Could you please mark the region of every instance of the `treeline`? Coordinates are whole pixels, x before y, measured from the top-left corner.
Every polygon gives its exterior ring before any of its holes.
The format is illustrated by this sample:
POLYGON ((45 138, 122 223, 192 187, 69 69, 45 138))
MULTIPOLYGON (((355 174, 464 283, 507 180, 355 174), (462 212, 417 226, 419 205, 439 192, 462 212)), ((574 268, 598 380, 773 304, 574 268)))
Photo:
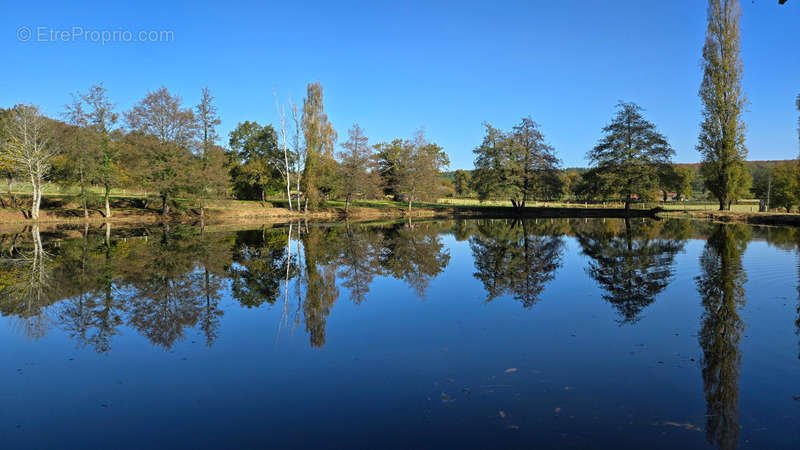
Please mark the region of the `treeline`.
POLYGON ((213 96, 207 88, 202 90, 200 101, 194 108, 184 105, 182 98, 163 87, 151 92, 127 111, 117 112, 103 84, 92 86, 87 92, 74 94, 58 120, 44 117, 36 106, 19 105, 1 111, 0 173, 7 181, 9 200, 15 208, 18 204, 10 185, 15 178, 30 181, 32 193, 30 218, 38 219, 43 185, 47 180, 78 189, 77 197, 86 217, 95 200, 92 188, 101 187, 104 217, 112 216, 109 198, 113 188, 134 189, 159 196, 162 214, 169 214, 172 201, 178 196, 195 201, 203 216, 205 200, 218 198, 257 199, 266 200, 268 196, 285 195, 288 208, 306 212, 317 208, 329 199, 344 199, 348 210, 351 200, 381 198, 388 194, 397 200, 407 201, 409 210, 414 201, 442 196, 446 183, 439 174, 450 163, 442 148, 428 140, 421 130, 411 138, 371 145, 362 128, 356 123, 349 129, 347 139, 337 148, 337 134, 324 111, 322 85, 310 83, 301 107, 276 103, 280 117, 279 129, 252 121, 240 122, 230 134, 227 148, 221 145, 217 128, 221 122, 213 96))

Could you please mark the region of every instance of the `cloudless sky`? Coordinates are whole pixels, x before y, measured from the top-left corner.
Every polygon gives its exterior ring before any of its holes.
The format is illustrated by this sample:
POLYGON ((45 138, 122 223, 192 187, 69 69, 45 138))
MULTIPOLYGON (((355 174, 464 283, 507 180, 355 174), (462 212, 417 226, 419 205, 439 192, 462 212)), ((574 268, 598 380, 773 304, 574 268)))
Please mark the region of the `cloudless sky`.
MULTIPOLYGON (((324 87, 325 109, 343 142, 352 123, 359 123, 373 142, 408 136, 423 125, 429 138, 443 146, 451 158, 451 169, 472 167, 473 149, 481 142, 484 121, 506 129, 528 114, 536 120, 566 166, 586 166, 585 153, 596 143, 618 100, 638 102, 676 149, 678 162, 697 162, 696 142, 701 107, 697 92, 701 78, 700 60, 706 25, 706 1, 579 0, 454 2, 349 1, 217 2, 60 2, 2 0, 0 7, 0 107, 26 102, 41 106, 47 115, 58 116, 72 91, 85 91, 92 83, 103 82, 120 112, 128 109, 148 92, 164 85, 191 106, 198 102, 201 88, 207 85, 215 96, 223 122, 220 131, 226 145, 228 132, 241 120, 278 124, 273 88, 284 101, 289 93, 300 105, 307 82, 320 81, 324 87), (175 33, 172 42, 36 42, 37 27, 64 30, 167 30, 175 33), (21 42, 16 34, 23 25, 35 34, 29 42, 21 42)), ((796 96, 800 91, 800 0, 778 5, 777 0, 743 0, 742 7, 743 86, 750 103, 746 115, 749 159, 788 159, 798 156, 796 96)))

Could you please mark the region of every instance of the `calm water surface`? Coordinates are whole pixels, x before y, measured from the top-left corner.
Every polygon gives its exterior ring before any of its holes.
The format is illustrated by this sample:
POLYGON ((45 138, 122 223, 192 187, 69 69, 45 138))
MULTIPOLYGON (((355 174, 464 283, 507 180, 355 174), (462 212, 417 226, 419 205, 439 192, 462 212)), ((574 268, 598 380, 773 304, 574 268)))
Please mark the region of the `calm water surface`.
POLYGON ((566 220, 478 220, 379 225, 293 225, 238 231, 175 227, 41 231, 30 228, 0 235, 0 444, 4 448, 464 448, 798 448, 800 444, 800 313, 798 297, 798 230, 680 221, 566 220))

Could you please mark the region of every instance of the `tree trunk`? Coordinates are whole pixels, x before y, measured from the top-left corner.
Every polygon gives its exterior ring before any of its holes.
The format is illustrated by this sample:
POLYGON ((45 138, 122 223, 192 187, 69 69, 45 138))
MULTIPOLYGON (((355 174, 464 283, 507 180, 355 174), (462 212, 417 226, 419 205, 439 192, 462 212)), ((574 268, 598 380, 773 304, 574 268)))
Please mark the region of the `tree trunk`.
POLYGON ((298 173, 297 178, 296 189, 298 194, 297 201, 297 209, 298 213, 301 210, 300 195, 301 176, 300 175, 299 166, 298 169, 298 173))
POLYGON ((347 193, 346 198, 345 215, 347 216, 349 212, 349 207, 351 195, 347 193))
POLYGON ((408 198, 408 208, 407 212, 409 216, 410 217, 412 205, 412 196, 409 195, 408 198))
POLYGON ((719 211, 724 211, 725 209, 725 200, 721 198, 720 200, 719 198, 719 211))
POLYGON ((34 174, 31 172, 30 178, 32 189, 31 219, 38 222, 39 215, 38 194, 38 190, 39 186, 37 185, 37 181, 34 174))
POLYGON ((80 184, 82 204, 84 212, 84 218, 88 220, 89 216, 88 209, 87 195, 86 192, 84 174, 82 168, 80 171, 80 184))
POLYGON ((9 176, 7 178, 7 189, 9 196, 11 199, 12 206, 13 208, 17 208, 18 206, 16 198, 12 190, 13 177, 9 176))
POLYGON ((631 199, 631 197, 629 193, 626 197, 625 202, 625 207, 626 215, 629 215, 630 211, 631 199))
POLYGON ((307 214, 308 212, 308 197, 306 196, 304 196, 304 214, 307 214))
POLYGON ((292 210, 291 187, 291 180, 289 171, 288 158, 286 154, 286 149, 284 148, 285 163, 286 175, 286 188, 288 204, 288 207, 290 211, 292 210))
POLYGON ((168 194, 163 194, 161 195, 162 199, 162 216, 167 216, 169 213, 169 209, 168 194))
POLYGON ((106 219, 111 217, 110 202, 109 203, 110 186, 107 184, 105 184, 104 195, 105 211, 105 215, 106 219))

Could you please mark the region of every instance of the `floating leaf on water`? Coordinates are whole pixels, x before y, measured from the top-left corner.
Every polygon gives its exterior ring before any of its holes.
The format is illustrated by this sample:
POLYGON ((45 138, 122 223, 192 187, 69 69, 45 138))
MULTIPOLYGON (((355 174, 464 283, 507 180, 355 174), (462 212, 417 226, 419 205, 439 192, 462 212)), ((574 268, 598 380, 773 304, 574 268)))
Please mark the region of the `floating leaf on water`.
POLYGON ((512 368, 514 367, 510 368, 509 368, 504 371, 506 373, 513 373, 517 371, 517 368, 512 368))
POLYGON ((667 422, 662 422, 661 425, 681 428, 692 431, 701 431, 703 430, 699 427, 693 424, 689 423, 682 423, 670 421, 665 421, 667 422))
POLYGON ((506 417, 506 413, 502 410, 501 409, 498 413, 501 419, 505 419, 506 417))
POLYGON ((557 414, 561 412, 561 408, 560 407, 556 407, 554 411, 557 414))
POLYGON ((565 386, 564 389, 565 391, 569 391, 574 389, 573 387, 569 386, 565 386))
POLYGON ((519 430, 520 427, 516 425, 510 424, 512 425, 508 425, 507 428, 510 429, 515 430, 519 430))
POLYGON ((446 378, 446 381, 450 383, 452 383, 454 380, 451 378, 446 378))
POLYGON ((442 402, 447 403, 455 401, 455 399, 447 395, 446 393, 442 392, 441 395, 442 402))

